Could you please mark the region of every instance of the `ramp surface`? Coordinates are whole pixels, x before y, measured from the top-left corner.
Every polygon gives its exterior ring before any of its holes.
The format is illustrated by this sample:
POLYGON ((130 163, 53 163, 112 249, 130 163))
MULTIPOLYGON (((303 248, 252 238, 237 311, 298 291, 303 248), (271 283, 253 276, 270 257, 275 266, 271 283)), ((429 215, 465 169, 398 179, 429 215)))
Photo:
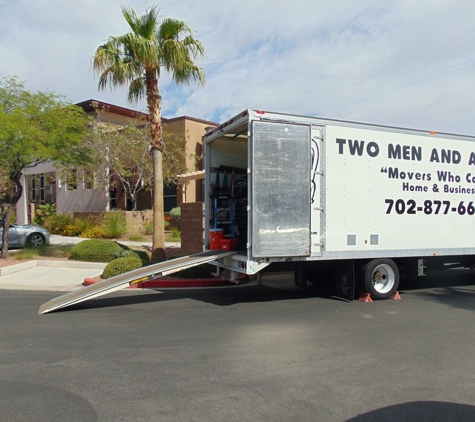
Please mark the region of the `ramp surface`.
POLYGON ((235 252, 223 251, 208 251, 201 253, 187 256, 174 259, 151 265, 109 278, 88 286, 55 298, 44 304, 39 308, 38 314, 43 314, 67 307, 86 300, 98 297, 129 286, 151 280, 174 273, 178 271, 196 266, 222 258, 233 254, 235 252))

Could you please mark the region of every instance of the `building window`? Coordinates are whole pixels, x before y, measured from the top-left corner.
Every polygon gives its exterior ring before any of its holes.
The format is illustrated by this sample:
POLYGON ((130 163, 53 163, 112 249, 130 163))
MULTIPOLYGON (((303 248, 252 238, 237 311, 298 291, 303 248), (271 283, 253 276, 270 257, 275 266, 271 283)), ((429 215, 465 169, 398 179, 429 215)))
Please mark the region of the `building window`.
POLYGON ((45 179, 44 174, 40 174, 39 177, 40 182, 39 187, 40 200, 40 204, 43 205, 45 204, 45 179))
POLYGON ((26 176, 26 187, 27 191, 26 193, 27 199, 30 204, 42 205, 49 204, 56 204, 56 178, 54 172, 48 172, 39 174, 26 176))
POLYGON ((30 189, 29 192, 29 202, 32 203, 36 203, 36 177, 34 176, 28 176, 29 182, 30 189))
POLYGON ((88 170, 84 172, 84 189, 89 190, 94 189, 96 188, 95 177, 95 173, 89 170, 88 170))
POLYGON ((109 206, 111 210, 117 209, 117 199, 116 201, 117 195, 117 191, 115 190, 110 190, 109 193, 109 206))
POLYGON ((68 191, 72 191, 77 190, 77 184, 78 174, 77 169, 72 169, 66 177, 65 182, 67 192, 68 191))
POLYGON ((177 187, 174 183, 169 185, 164 185, 164 212, 170 212, 172 208, 178 207, 177 206, 177 187))

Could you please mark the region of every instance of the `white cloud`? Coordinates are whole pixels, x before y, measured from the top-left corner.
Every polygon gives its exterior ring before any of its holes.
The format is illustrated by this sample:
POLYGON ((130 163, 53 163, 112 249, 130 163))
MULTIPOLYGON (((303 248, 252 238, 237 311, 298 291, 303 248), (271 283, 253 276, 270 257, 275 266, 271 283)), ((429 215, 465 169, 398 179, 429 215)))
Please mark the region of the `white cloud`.
MULTIPOLYGON (((207 49, 207 58, 200 63, 208 74, 205 88, 194 85, 175 87, 168 76, 162 78, 160 85, 164 99, 163 111, 166 117, 184 114, 217 121, 230 117, 246 107, 351 120, 462 133, 475 133, 475 125, 471 116, 475 101, 471 93, 475 87, 474 51, 471 44, 475 34, 474 3, 468 0, 459 0, 456 5, 449 0, 358 0, 334 0, 330 2, 319 0, 243 0, 239 2, 217 2, 210 0, 164 0, 159 3, 162 16, 181 18, 190 24, 207 49)), ((4 17, 0 23, 0 76, 16 74, 33 90, 46 88, 67 95, 75 102, 94 98, 128 107, 125 90, 97 92, 97 78, 90 69, 90 60, 96 48, 110 36, 127 32, 127 26, 120 13, 120 3, 103 0, 40 0, 33 2, 19 0, 15 2, 0 2, 0 12, 4 17)), ((140 14, 151 5, 144 0, 128 1, 140 14)), ((144 102, 136 107, 145 110, 144 102)))

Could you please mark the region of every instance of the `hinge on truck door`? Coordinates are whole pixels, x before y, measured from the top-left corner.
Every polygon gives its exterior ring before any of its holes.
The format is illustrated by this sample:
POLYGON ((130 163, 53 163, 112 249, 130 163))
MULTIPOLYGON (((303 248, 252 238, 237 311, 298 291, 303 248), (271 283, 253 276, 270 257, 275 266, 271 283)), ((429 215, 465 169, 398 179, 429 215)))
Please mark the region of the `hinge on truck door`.
POLYGON ((425 264, 425 260, 423 259, 418 259, 417 264, 418 264, 417 266, 418 272, 418 276, 425 276, 425 270, 427 267, 425 264))

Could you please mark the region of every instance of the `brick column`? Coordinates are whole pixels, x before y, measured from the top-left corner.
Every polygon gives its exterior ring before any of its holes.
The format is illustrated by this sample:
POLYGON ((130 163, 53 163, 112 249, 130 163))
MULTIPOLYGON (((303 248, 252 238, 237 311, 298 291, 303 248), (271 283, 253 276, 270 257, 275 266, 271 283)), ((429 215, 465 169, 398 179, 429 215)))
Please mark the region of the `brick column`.
POLYGON ((204 234, 204 202, 195 202, 193 203, 183 203, 180 205, 181 211, 181 250, 183 254, 190 254, 203 252, 204 246, 203 240, 204 234))

